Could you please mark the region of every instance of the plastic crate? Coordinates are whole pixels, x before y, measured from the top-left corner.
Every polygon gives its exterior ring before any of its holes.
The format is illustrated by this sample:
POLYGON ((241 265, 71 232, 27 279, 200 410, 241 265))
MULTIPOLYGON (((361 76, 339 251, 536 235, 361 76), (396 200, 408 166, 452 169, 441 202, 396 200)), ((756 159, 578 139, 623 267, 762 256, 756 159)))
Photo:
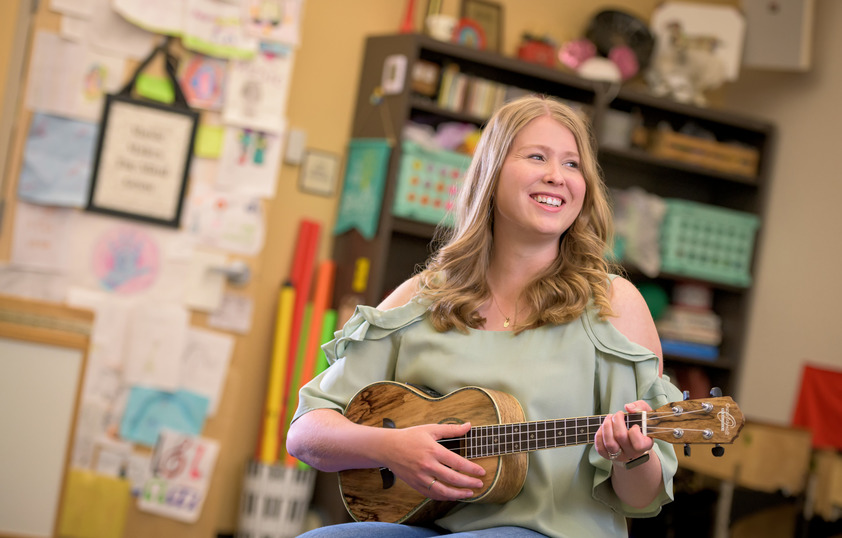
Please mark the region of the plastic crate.
POLYGON ((748 286, 752 282, 750 271, 756 233, 760 221, 756 215, 679 199, 666 199, 667 209, 661 228, 661 241, 662 271, 736 286, 748 286))
POLYGON ((393 215, 433 224, 437 224, 443 220, 448 224, 449 215, 466 171, 472 158, 464 154, 442 150, 430 150, 410 141, 403 141, 402 146, 402 154, 397 183, 396 193, 393 205, 393 215))

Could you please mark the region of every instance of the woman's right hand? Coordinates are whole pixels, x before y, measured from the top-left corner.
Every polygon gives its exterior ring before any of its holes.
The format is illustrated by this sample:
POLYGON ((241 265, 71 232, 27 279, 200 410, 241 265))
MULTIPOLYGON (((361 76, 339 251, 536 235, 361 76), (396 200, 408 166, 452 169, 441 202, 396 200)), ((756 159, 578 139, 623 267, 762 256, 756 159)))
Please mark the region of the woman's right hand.
POLYGON ((483 488, 483 482, 479 477, 485 474, 484 468, 437 443, 439 440, 464 436, 470 430, 470 423, 464 424, 432 424, 392 430, 382 430, 382 441, 377 451, 379 460, 397 476, 421 494, 436 500, 459 500, 472 497, 478 493, 474 490, 483 488))
POLYGON ((399 478, 423 495, 436 500, 458 500, 473 497, 476 493, 471 488, 480 489, 484 483, 477 477, 485 475, 484 468, 437 443, 442 439, 461 437, 470 430, 470 424, 433 424, 394 429, 366 426, 353 423, 340 413, 330 409, 316 409, 299 417, 291 424, 287 435, 286 444, 289 454, 319 470, 331 472, 353 469, 387 467, 399 478))

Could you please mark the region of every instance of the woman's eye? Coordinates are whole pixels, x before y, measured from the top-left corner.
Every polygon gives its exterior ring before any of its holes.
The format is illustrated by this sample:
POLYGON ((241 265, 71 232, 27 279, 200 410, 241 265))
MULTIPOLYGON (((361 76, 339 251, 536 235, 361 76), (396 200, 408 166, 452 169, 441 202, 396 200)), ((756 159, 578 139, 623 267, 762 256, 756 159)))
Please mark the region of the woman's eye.
POLYGON ((544 156, 540 154, 532 154, 527 158, 532 159, 534 159, 543 161, 544 160, 544 156))
POLYGON ((579 163, 575 161, 569 161, 564 163, 565 166, 577 169, 579 168, 579 163))

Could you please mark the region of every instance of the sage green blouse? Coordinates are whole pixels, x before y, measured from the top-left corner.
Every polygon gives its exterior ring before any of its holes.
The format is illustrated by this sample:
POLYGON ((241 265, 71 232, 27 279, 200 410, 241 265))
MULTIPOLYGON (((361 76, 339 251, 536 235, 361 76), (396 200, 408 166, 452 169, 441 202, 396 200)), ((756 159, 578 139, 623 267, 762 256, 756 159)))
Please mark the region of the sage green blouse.
MULTIPOLYGON (((300 390, 300 403, 293 420, 314 409, 328 408, 340 411, 361 388, 375 381, 392 380, 426 386, 444 395, 470 384, 511 393, 520 401, 527 421, 607 414, 623 409, 623 404, 643 398, 654 409, 683 397, 667 376, 658 377, 658 358, 651 351, 626 339, 609 321, 601 320, 592 306, 580 319, 563 325, 546 326, 514 336, 512 332, 480 330, 437 332, 430 322, 425 304, 412 301, 403 306, 384 311, 361 305, 332 341, 323 346, 331 366, 300 390)), ((526 527, 552 537, 627 536, 626 518, 655 516, 673 496, 672 480, 678 464, 672 445, 656 440, 654 448, 661 462, 665 488, 651 505, 640 510, 621 503, 610 485, 611 462, 599 456, 592 444, 563 447, 531 452, 525 486, 518 496, 504 505, 465 503, 436 523, 453 532, 509 525, 526 527)))

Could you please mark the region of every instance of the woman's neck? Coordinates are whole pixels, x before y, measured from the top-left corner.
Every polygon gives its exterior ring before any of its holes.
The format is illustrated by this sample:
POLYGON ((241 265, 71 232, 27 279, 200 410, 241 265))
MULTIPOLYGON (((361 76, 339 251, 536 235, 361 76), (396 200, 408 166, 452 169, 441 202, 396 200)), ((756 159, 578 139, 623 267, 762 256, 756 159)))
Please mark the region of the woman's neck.
POLYGON ((558 253, 558 243, 546 243, 542 245, 518 243, 506 241, 495 241, 491 254, 487 275, 488 283, 491 288, 507 295, 519 295, 529 282, 553 263, 558 253))

